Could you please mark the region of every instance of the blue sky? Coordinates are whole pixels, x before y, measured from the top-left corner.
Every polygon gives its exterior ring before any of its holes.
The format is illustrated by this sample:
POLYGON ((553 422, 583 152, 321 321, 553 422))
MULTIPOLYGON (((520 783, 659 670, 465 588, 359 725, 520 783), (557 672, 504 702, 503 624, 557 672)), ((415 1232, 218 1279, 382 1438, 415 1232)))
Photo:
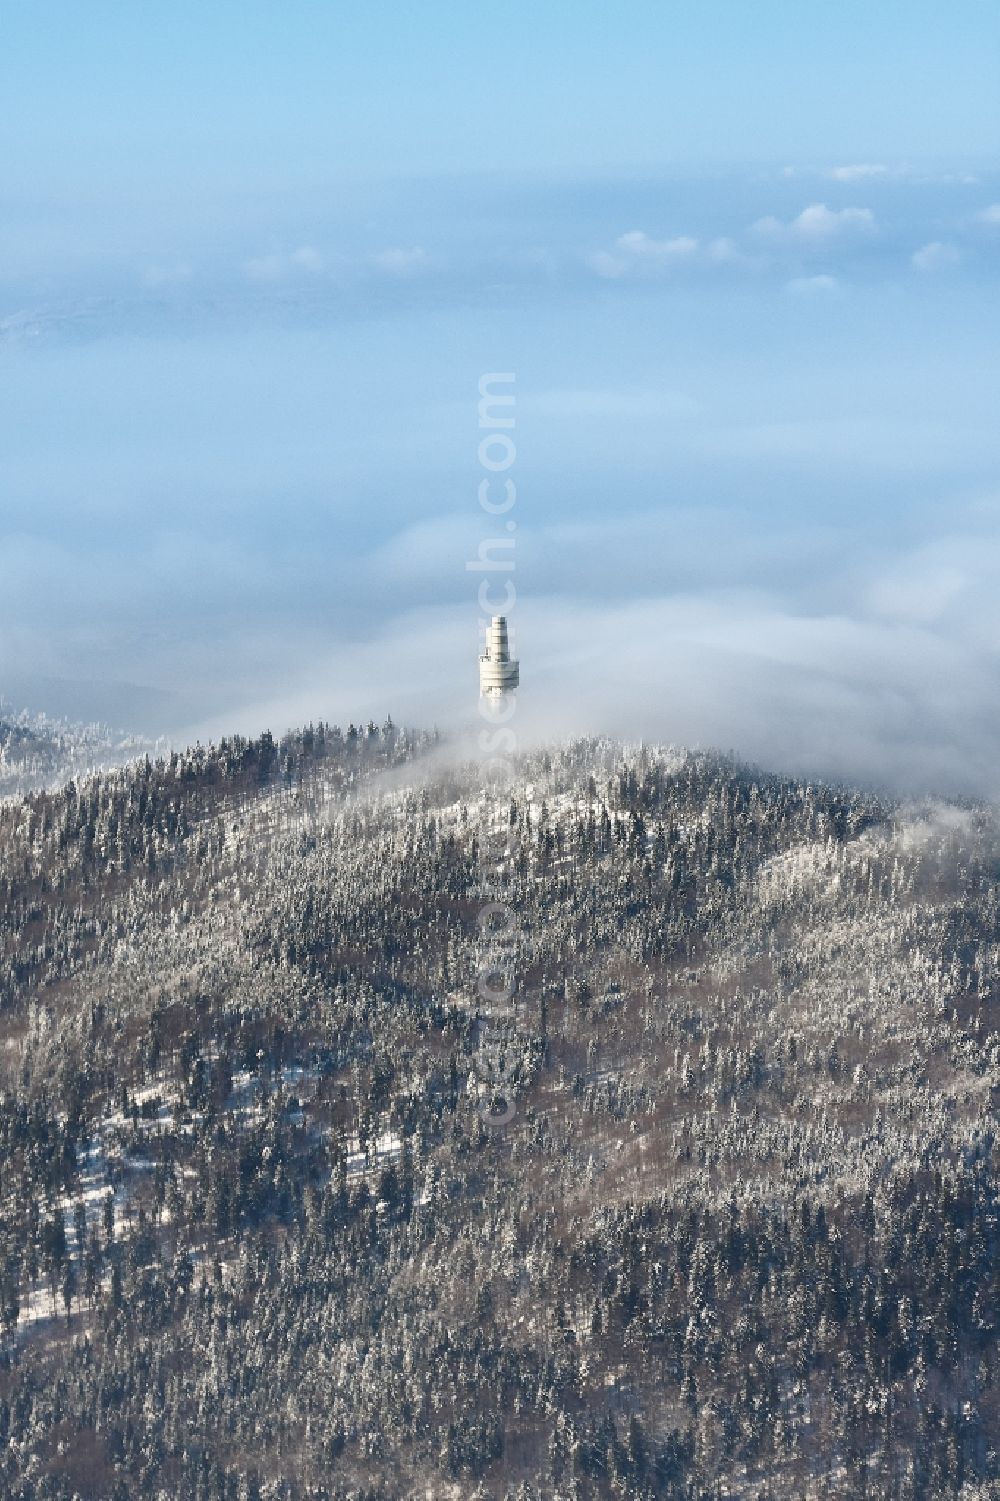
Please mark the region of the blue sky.
POLYGON ((795 769, 992 788, 991 741, 1000 727, 998 511, 1000 14, 990 5, 551 6, 67 5, 0 0, 0 442, 0 692, 17 704, 186 736, 318 716, 461 720, 473 712, 478 612, 464 561, 484 533, 475 501, 477 380, 484 369, 517 371, 519 632, 525 732, 545 702, 544 726, 720 743, 795 769))
POLYGON ((519 172, 658 171, 666 164, 885 155, 939 159, 987 155, 996 141, 998 16, 989 0, 961 0, 947 7, 924 0, 850 0, 835 6, 707 0, 666 4, 653 0, 610 7, 598 0, 579 0, 571 7, 511 0, 500 9, 448 3, 356 5, 240 0, 143 4, 3 0, 3 93, 19 158, 12 175, 31 193, 41 172, 51 184, 87 192, 156 182, 176 186, 286 189, 336 178, 508 170, 519 172))

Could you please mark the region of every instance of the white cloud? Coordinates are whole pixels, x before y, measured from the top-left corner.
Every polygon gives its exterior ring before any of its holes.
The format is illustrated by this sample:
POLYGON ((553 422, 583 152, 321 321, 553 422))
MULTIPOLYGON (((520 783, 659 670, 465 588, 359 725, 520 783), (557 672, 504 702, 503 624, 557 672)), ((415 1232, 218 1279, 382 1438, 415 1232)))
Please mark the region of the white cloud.
POLYGON ((323 271, 325 262, 320 252, 310 245, 305 244, 290 252, 273 252, 247 260, 244 264, 244 273, 249 280, 256 282, 279 282, 300 273, 313 275, 323 271))
POLYGON ((418 246, 408 248, 392 247, 377 253, 372 257, 372 262, 379 270, 394 276, 404 278, 414 275, 427 268, 430 260, 425 250, 418 246))
POLYGON ((1000 226, 1000 203, 995 203, 983 209, 977 216, 978 220, 983 223, 994 226, 1000 226))
POLYGON ((293 252, 290 258, 292 265, 297 268, 312 273, 318 273, 324 269, 324 259, 315 248, 309 245, 303 245, 293 252))
POLYGON ((911 163, 897 162, 890 164, 879 162, 849 162, 829 167, 812 165, 782 167, 780 175, 786 179, 822 179, 843 184, 901 182, 928 185, 974 185, 981 179, 967 171, 930 171, 918 168, 911 163))
POLYGON ((759 264, 754 258, 745 254, 730 237, 718 237, 709 242, 706 248, 706 253, 709 260, 718 265, 730 265, 751 266, 759 264))
POLYGON ((923 273, 931 273, 952 268, 962 260, 961 252, 953 245, 938 241, 932 241, 915 251, 911 258, 914 268, 923 273))
POLYGON ((648 274, 668 269, 673 266, 690 262, 697 257, 700 242, 692 236, 684 235, 661 240, 654 239, 641 230, 634 230, 617 237, 613 253, 602 251, 588 257, 588 263, 599 275, 611 279, 618 278, 631 273, 648 274))
POLYGON ((875 613, 892 620, 929 625, 941 619, 949 607, 966 593, 970 581, 967 571, 937 557, 935 549, 902 560, 873 582, 870 593, 870 606, 875 613))
POLYGON ((795 278, 787 283, 786 290, 793 295, 800 296, 827 296, 840 290, 840 284, 835 277, 825 274, 795 278))
POLYGON ((753 232, 765 241, 805 244, 827 243, 848 235, 871 234, 876 226, 875 216, 869 208, 849 207, 834 211, 821 202, 808 205, 794 220, 783 222, 771 215, 757 221, 753 226, 753 232))
POLYGON ((587 258, 587 264, 599 275, 607 279, 616 279, 624 275, 629 268, 626 261, 605 251, 601 251, 593 254, 587 258))
POLYGON ((659 261, 665 259, 688 258, 698 250, 698 240, 690 236, 680 236, 664 240, 654 240, 643 231, 635 230, 620 236, 617 242, 619 249, 636 256, 659 261))
POLYGON ((884 164, 868 163, 858 163, 839 166, 832 169, 828 175, 835 181, 849 182, 887 176, 889 169, 884 164))

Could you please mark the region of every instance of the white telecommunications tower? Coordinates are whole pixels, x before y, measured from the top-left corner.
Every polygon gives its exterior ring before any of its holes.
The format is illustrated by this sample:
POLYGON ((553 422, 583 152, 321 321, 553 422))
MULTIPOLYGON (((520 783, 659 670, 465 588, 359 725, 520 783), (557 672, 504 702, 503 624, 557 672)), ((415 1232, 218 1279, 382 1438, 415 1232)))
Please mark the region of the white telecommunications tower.
POLYGON ((479 657, 480 677, 480 695, 492 698, 500 698, 516 689, 519 683, 519 662, 510 658, 506 616, 493 616, 489 627, 485 653, 479 657))

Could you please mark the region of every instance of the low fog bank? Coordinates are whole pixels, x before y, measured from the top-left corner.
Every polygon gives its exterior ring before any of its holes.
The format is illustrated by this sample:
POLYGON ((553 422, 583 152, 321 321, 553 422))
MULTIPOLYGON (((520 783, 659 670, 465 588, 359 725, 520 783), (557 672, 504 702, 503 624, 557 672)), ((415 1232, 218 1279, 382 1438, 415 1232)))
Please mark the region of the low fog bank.
MULTIPOLYGON (((521 662, 521 687, 510 725, 520 749, 568 736, 591 735, 729 750, 764 767, 806 777, 874 784, 900 794, 996 797, 1000 784, 995 748, 1000 730, 1000 674, 990 641, 970 642, 970 631, 926 621, 795 614, 772 599, 747 595, 700 595, 590 607, 557 598, 524 602, 511 615, 513 647, 521 662)), ((466 607, 407 613, 369 640, 347 644, 316 661, 290 653, 289 670, 268 691, 234 709, 179 728, 176 738, 189 739, 288 727, 321 718, 341 723, 386 719, 439 729, 472 748, 478 725, 476 615, 466 607)))
MULTIPOLYGON (((520 600, 510 614, 514 650, 521 662, 521 685, 511 725, 520 748, 580 734, 729 750, 762 766, 810 778, 876 785, 896 793, 995 798, 999 794, 1000 684, 990 573, 980 555, 976 579, 956 572, 947 589, 930 575, 942 567, 937 553, 922 575, 911 559, 864 586, 864 599, 830 598, 825 609, 811 609, 789 590, 705 590, 625 601, 553 595, 520 600)), ((465 738, 479 727, 477 660, 482 622, 472 601, 393 613, 379 626, 359 623, 355 633, 289 621, 272 629, 197 639, 196 623, 159 642, 148 635, 133 677, 160 675, 161 699, 131 693, 109 673, 74 682, 71 704, 23 671, 7 699, 81 720, 103 717, 147 736, 164 735, 178 745, 234 733, 276 732, 319 719, 340 723, 393 720, 465 738)), ((94 668, 111 666, 111 647, 94 668)))

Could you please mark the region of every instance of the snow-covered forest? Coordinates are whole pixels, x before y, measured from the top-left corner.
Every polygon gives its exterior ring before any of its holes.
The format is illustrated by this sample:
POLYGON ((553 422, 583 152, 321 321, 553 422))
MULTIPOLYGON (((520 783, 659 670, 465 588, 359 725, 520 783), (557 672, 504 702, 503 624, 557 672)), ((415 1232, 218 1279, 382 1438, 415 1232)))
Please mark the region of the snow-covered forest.
POLYGON ((46 788, 54 788, 73 777, 127 761, 145 753, 155 754, 163 745, 98 724, 83 726, 23 712, 14 713, 0 698, 0 798, 46 788))
POLYGON ((509 782, 491 783, 445 744, 389 725, 228 740, 0 801, 0 1494, 13 1500, 374 1501, 426 1496, 521 1501, 611 1498, 985 1497, 999 1493, 997 1103, 1000 1096, 1000 831, 993 809, 931 802, 905 806, 875 794, 781 779, 713 755, 583 741, 522 755, 509 782), (515 913, 513 1006, 491 1009, 475 984, 491 932, 477 919, 489 899, 515 913))

